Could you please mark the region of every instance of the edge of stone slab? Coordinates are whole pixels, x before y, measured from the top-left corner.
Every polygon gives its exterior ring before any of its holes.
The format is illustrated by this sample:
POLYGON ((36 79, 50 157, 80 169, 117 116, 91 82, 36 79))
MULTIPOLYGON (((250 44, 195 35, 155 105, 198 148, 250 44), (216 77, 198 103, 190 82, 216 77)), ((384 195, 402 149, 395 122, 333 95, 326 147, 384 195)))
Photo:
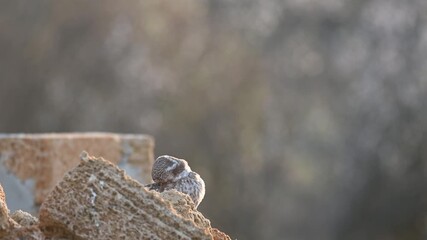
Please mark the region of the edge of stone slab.
MULTIPOLYGON (((42 205, 39 213, 40 221, 39 225, 43 232, 49 237, 58 236, 64 236, 81 237, 71 224, 76 223, 75 219, 67 220, 64 222, 65 216, 58 215, 56 212, 57 208, 51 206, 53 199, 59 200, 54 198, 54 194, 62 193, 65 186, 73 183, 82 170, 83 166, 87 167, 91 165, 98 167, 103 165, 116 173, 119 180, 123 180, 123 183, 127 184, 130 190, 141 190, 141 197, 143 196, 147 197, 148 201, 155 201, 153 212, 155 208, 156 210, 164 209, 160 212, 160 215, 153 215, 156 219, 161 216, 170 219, 164 223, 173 223, 175 227, 184 227, 180 230, 176 229, 177 233, 180 232, 180 235, 185 236, 191 232, 197 231, 196 237, 202 239, 212 239, 212 234, 210 234, 209 229, 201 228, 189 219, 184 218, 176 212, 172 205, 168 201, 164 199, 156 192, 149 191, 140 183, 125 173, 122 169, 101 157, 96 157, 90 156, 87 152, 83 151, 80 156, 81 161, 79 165, 65 175, 62 181, 58 183, 42 205)), ((145 218, 152 216, 151 209, 146 216, 140 216, 140 218, 145 218)), ((90 172, 84 171, 84 173, 90 174, 90 172)), ((101 182, 107 181, 107 179, 103 179, 101 182)), ((65 188, 71 190, 73 188, 65 188)), ((166 231, 169 227, 164 229, 166 231)), ((93 184, 91 181, 89 184, 93 184)), ((75 218, 74 214, 72 218, 75 218)), ((84 208, 85 204, 82 205, 84 208)))

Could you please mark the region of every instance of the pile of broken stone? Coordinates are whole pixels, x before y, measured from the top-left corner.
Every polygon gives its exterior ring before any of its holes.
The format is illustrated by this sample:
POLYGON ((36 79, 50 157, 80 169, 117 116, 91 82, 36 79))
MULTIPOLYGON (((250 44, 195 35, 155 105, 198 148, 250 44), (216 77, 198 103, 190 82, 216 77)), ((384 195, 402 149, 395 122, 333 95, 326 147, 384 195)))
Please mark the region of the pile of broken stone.
POLYGON ((197 211, 190 197, 174 190, 160 193, 153 191, 148 191, 142 184, 128 176, 125 172, 114 164, 102 158, 90 157, 82 157, 79 165, 67 173, 63 178, 45 198, 40 207, 38 219, 30 214, 19 210, 11 214, 7 207, 5 194, 0 184, 0 239, 27 239, 31 240, 52 239, 188 239, 229 239, 231 238, 217 229, 211 227, 210 221, 197 211))

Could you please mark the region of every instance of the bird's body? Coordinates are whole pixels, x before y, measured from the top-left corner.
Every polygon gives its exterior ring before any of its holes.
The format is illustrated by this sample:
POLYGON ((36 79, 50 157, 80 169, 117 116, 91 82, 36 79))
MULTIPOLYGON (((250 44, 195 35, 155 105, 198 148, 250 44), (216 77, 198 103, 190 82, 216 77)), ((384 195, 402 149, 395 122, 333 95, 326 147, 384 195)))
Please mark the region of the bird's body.
POLYGON ((160 192, 168 190, 174 189, 178 191, 189 195, 193 201, 196 207, 200 204, 205 194, 205 183, 198 173, 192 171, 188 164, 185 160, 166 155, 164 155, 157 158, 153 165, 152 176, 154 183, 146 185, 147 188, 160 192))

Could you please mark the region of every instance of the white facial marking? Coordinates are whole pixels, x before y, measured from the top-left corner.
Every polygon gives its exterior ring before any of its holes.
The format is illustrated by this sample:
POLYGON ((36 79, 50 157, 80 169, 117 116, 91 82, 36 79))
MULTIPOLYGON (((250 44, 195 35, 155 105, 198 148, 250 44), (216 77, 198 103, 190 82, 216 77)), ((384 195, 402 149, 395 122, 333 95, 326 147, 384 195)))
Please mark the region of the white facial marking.
POLYGON ((165 169, 166 172, 173 170, 178 164, 179 163, 175 160, 170 160, 173 161, 173 164, 165 169))

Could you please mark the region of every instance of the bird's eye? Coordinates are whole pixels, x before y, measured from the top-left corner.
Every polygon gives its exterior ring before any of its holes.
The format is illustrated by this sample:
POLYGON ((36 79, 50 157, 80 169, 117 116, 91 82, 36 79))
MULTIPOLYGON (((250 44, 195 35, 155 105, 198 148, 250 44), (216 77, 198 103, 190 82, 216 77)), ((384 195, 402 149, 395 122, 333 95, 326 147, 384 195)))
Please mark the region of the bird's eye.
POLYGON ((172 170, 172 173, 176 175, 177 175, 183 171, 185 169, 185 165, 181 162, 182 163, 178 163, 175 169, 172 170))

